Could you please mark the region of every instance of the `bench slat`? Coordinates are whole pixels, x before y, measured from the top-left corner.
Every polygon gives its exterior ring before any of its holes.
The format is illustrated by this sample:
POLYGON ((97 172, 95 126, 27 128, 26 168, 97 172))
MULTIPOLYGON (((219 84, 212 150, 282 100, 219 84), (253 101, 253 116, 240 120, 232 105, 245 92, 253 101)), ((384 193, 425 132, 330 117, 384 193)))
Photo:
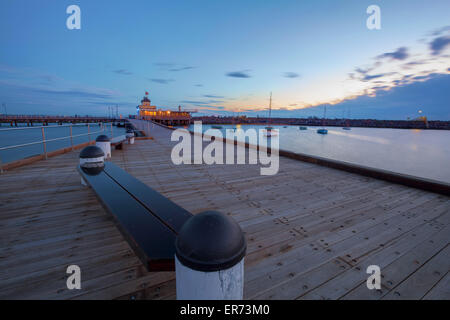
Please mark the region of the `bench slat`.
POLYGON ((122 143, 127 140, 125 135, 120 135, 122 136, 119 136, 112 138, 111 143, 113 145, 117 144, 122 143))
POLYGON ((88 175, 78 166, 78 170, 87 183, 93 190, 104 207, 113 216, 117 226, 142 262, 149 271, 174 271, 175 240, 176 236, 174 232, 164 225, 126 191, 121 186, 116 183, 103 171, 97 175, 88 175))
POLYGON ((192 215, 189 211, 179 206, 125 171, 116 165, 110 162, 105 162, 105 167, 104 171, 113 179, 137 199, 142 204, 157 217, 173 230, 177 235, 184 224, 192 215))

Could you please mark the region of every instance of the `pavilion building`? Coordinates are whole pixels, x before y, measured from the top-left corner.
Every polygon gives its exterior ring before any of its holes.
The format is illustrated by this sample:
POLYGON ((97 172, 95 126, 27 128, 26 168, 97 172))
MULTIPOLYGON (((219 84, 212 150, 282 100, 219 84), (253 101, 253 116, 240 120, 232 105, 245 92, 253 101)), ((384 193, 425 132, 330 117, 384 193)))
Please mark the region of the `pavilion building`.
POLYGON ((145 95, 141 101, 141 103, 138 107, 138 118, 140 119, 153 121, 159 123, 170 126, 173 125, 189 125, 191 118, 191 113, 196 111, 181 110, 181 106, 178 107, 178 111, 167 110, 159 109, 155 106, 151 106, 151 101, 148 96, 148 92, 146 92, 145 95))

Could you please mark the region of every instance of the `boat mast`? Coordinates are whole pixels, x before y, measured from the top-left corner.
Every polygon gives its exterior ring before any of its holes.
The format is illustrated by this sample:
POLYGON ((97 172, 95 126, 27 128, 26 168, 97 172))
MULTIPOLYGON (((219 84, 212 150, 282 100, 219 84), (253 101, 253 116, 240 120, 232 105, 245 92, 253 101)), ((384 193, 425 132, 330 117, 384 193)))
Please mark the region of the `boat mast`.
POLYGON ((272 92, 270 92, 270 96, 269 111, 269 124, 271 121, 271 111, 272 97, 272 92))
POLYGON ((324 115, 322 121, 322 126, 324 127, 325 120, 326 116, 326 103, 324 106, 324 115))

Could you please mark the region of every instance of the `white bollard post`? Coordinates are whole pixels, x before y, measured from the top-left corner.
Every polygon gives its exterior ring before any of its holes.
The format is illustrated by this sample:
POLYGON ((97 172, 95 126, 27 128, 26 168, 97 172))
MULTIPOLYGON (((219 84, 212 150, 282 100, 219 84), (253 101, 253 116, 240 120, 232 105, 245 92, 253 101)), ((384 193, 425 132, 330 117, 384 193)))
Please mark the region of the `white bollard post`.
MULTIPOLYGON (((104 153, 102 149, 96 146, 87 146, 81 151, 79 156, 80 160, 80 167, 87 173, 94 175, 99 173, 103 170, 104 166, 104 153)), ((81 184, 87 187, 86 181, 81 177, 81 184)))
POLYGON ((96 139, 96 146, 97 146, 102 149, 105 155, 105 159, 111 158, 111 143, 109 138, 105 135, 99 135, 96 139))
POLYGON ((127 130, 126 132, 126 136, 128 140, 129 145, 130 144, 134 144, 134 136, 135 138, 134 131, 132 130, 127 130))
POLYGON ((246 251, 246 242, 245 237, 239 225, 231 218, 219 212, 213 211, 207 211, 198 214, 189 219, 183 226, 176 240, 176 254, 175 258, 176 280, 176 292, 178 300, 242 300, 244 283, 244 258, 246 251))

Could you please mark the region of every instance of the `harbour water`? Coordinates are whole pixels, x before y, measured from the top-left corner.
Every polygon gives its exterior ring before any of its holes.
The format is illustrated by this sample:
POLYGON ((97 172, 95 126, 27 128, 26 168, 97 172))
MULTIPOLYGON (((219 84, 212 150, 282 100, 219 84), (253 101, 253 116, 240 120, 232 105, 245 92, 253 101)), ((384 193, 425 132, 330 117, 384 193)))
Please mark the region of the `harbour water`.
MULTIPOLYGON (((326 127, 328 134, 322 135, 316 133, 317 127, 309 127, 305 130, 300 130, 298 126, 277 126, 272 127, 279 130, 280 149, 309 155, 322 157, 395 172, 450 183, 450 131, 440 130, 420 130, 373 128, 361 128, 353 127, 349 132, 339 127, 326 127)), ((13 145, 24 144, 43 140, 41 129, 37 124, 33 129, 27 128, 10 130, 7 126, 0 127, 0 148, 13 145)), ((111 136, 111 125, 106 123, 102 128, 97 124, 91 124, 89 128, 90 135, 75 136, 88 133, 87 125, 72 125, 73 145, 93 140, 101 133, 111 136)), ((40 143, 13 149, 0 150, 0 157, 2 164, 43 153, 43 145, 40 143)), ((70 127, 51 125, 44 127, 46 140, 70 136, 70 127)), ((71 146, 70 138, 60 140, 47 142, 45 147, 48 152, 71 146)), ((264 126, 246 125, 222 125, 220 129, 225 137, 225 130, 235 128, 247 129, 252 128, 264 130, 264 126)), ((124 134, 126 129, 112 126, 113 136, 124 134)), ((203 131, 211 129, 212 125, 203 125, 203 131)), ((188 129, 193 130, 192 124, 188 129)))
MULTIPOLYGON (((309 127, 305 130, 300 130, 298 126, 277 126, 272 127, 279 130, 280 149, 283 150, 332 159, 384 170, 450 183, 450 131, 442 130, 433 130, 370 128, 360 128, 354 127, 348 131, 338 127, 326 127, 328 134, 324 135, 317 134, 318 127, 309 127)), ((239 128, 245 130, 249 128, 264 129, 264 126, 244 125, 223 125, 221 130, 224 136, 226 129, 239 128)), ((211 125, 203 125, 203 130, 211 129, 211 125)), ((188 129, 193 130, 192 124, 188 129)))
MULTIPOLYGON (((36 124, 32 127, 27 127, 23 125, 20 127, 11 127, 4 125, 0 128, 0 148, 5 147, 42 141, 42 128, 41 124, 36 124)), ((105 134, 111 137, 111 123, 105 124, 101 126, 97 123, 91 123, 89 127, 85 124, 74 124, 72 127, 72 141, 73 145, 81 144, 90 140, 95 140, 98 135, 105 134)), ((60 126, 50 123, 49 126, 44 126, 45 139, 49 140, 67 137, 64 139, 46 142, 46 151, 49 152, 71 146, 70 131, 70 125, 64 125, 60 126)), ((2 163, 6 163, 44 153, 44 147, 42 143, 41 143, 5 150, 0 150, 0 159, 2 163)), ((112 134, 116 136, 125 134, 125 129, 121 127, 112 126, 112 134)))

